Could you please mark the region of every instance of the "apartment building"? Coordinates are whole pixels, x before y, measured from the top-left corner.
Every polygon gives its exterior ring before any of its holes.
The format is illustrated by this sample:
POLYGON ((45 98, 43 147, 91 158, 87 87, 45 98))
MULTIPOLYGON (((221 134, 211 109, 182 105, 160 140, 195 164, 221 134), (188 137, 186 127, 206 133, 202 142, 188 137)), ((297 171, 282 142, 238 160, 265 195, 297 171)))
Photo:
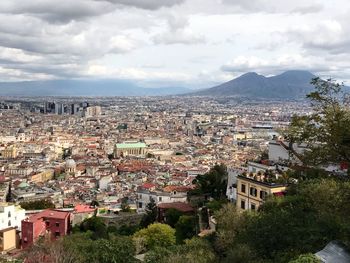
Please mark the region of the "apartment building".
POLYGON ((276 178, 272 179, 268 179, 263 175, 259 175, 255 174, 250 176, 245 175, 241 175, 237 176, 237 198, 236 205, 238 209, 243 210, 258 210, 259 206, 263 204, 265 199, 267 195, 283 196, 286 189, 287 185, 286 183, 280 183, 276 178))

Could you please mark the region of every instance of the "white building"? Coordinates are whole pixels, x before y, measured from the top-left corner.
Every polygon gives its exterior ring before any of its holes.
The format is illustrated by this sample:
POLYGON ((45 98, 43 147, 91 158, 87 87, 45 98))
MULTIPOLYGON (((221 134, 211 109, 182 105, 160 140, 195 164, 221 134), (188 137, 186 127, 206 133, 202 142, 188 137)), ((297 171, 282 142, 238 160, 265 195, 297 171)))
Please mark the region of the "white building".
POLYGON ((183 203, 187 202, 187 190, 186 192, 178 191, 175 190, 170 192, 160 191, 152 191, 144 189, 139 189, 137 192, 137 211, 140 212, 144 212, 146 208, 148 203, 150 203, 152 199, 155 201, 156 205, 163 203, 183 202, 183 203))
POLYGON ((99 179, 99 189, 102 190, 107 190, 108 186, 109 183, 112 182, 112 176, 110 175, 106 175, 108 176, 104 176, 99 179))
POLYGON ((237 189, 237 176, 243 173, 245 171, 241 169, 228 168, 227 173, 228 171, 228 177, 226 195, 227 197, 231 202, 235 202, 236 201, 237 189))
POLYGON ((14 227, 18 229, 19 230, 21 230, 21 221, 25 219, 25 210, 18 206, 8 203, 1 203, 0 206, 0 230, 5 229, 10 227, 14 227))
POLYGON ((274 140, 269 142, 268 148, 269 150, 268 154, 269 156, 269 160, 274 162, 287 161, 299 164, 301 164, 301 161, 299 157, 305 151, 306 147, 302 145, 295 144, 295 143, 291 146, 290 147, 289 142, 287 142, 279 140, 274 140))

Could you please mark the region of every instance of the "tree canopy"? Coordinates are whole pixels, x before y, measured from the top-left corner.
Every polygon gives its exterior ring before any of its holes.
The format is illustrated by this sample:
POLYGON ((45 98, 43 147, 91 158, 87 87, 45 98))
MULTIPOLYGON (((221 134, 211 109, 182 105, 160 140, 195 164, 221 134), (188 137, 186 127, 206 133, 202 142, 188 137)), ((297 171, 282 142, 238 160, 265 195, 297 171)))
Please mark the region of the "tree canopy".
POLYGON ((233 205, 228 204, 216 214, 217 224, 217 235, 215 245, 218 254, 223 255, 226 262, 241 262, 242 258, 252 258, 244 262, 288 262, 305 253, 314 253, 320 250, 329 242, 333 240, 340 240, 349 246, 350 242, 350 182, 328 178, 303 181, 295 186, 293 191, 289 191, 285 197, 269 197, 257 212, 238 213, 233 205))
POLYGON ((202 175, 198 175, 195 180, 195 183, 197 187, 193 194, 205 194, 215 199, 220 199, 225 198, 226 191, 227 185, 227 177, 228 175, 226 166, 222 164, 216 164, 215 166, 210 169, 210 171, 202 175))
POLYGON ((298 116, 294 116, 289 129, 287 133, 287 137, 291 143, 305 143, 308 149, 302 157, 305 163, 314 165, 345 162, 350 163, 350 110, 347 106, 348 103, 347 96, 343 91, 343 85, 338 83, 331 79, 324 80, 316 78, 311 81, 315 88, 307 97, 311 102, 314 111, 310 115, 298 116))
POLYGON ((146 250, 152 249, 156 247, 168 247, 174 245, 176 241, 175 234, 175 229, 171 228, 169 225, 165 224, 157 223, 155 223, 150 225, 146 228, 140 230, 134 234, 134 238, 139 239, 140 239, 144 242, 146 250))
POLYGON ((152 197, 150 201, 147 205, 145 211, 146 209, 146 212, 142 218, 140 224, 141 227, 146 227, 151 224, 155 222, 157 218, 157 207, 154 199, 152 197))

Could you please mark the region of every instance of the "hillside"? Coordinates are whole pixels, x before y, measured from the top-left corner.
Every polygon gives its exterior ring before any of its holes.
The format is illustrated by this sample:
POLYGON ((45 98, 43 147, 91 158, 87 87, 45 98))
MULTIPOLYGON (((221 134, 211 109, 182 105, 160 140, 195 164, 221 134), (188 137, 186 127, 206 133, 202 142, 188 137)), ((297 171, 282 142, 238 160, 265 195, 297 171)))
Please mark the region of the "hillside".
POLYGON ((288 71, 276 76, 268 77, 252 72, 244 74, 237 78, 212 88, 207 89, 192 93, 192 95, 205 96, 235 96, 240 97, 263 98, 302 98, 313 89, 313 88, 310 82, 315 76, 311 73, 306 71, 293 70, 295 71, 288 71))

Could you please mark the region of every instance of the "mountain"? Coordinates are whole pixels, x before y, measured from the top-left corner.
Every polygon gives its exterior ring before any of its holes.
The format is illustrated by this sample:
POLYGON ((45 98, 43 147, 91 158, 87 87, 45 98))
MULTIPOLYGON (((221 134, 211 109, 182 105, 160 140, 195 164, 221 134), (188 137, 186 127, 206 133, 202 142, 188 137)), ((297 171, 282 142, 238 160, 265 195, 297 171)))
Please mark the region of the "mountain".
POLYGON ((190 91, 189 89, 178 87, 154 88, 142 88, 129 81, 119 80, 47 80, 45 81, 35 81, 13 82, 0 82, 0 96, 155 96, 172 95, 185 93, 190 91))
POLYGON ((311 73, 307 71, 295 70, 291 71, 287 71, 279 75, 268 77, 253 72, 247 73, 235 79, 214 87, 193 93, 190 95, 205 96, 233 96, 240 97, 263 98, 278 98, 283 99, 290 98, 294 99, 298 98, 302 98, 313 89, 313 86, 309 83, 315 76, 311 73))

